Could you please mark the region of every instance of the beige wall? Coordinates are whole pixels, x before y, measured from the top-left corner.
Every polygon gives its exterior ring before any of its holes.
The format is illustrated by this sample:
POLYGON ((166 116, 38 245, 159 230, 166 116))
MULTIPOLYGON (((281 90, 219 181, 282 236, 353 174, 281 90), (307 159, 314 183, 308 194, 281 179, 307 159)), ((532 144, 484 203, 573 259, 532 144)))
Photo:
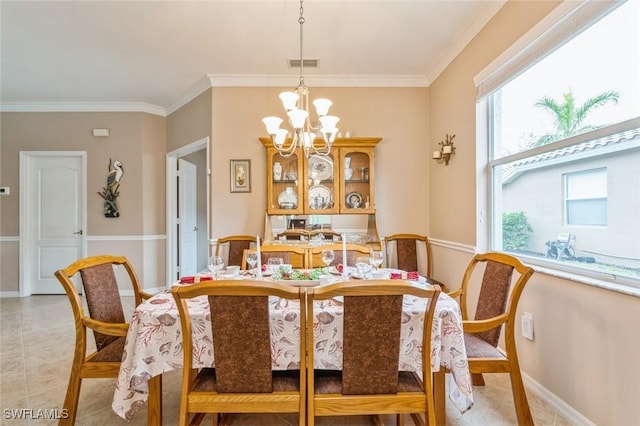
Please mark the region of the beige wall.
POLYGON ((2 269, 0 273, 0 292, 18 292, 17 262, 8 268, 4 258, 17 258, 19 229, 19 151, 85 151, 87 155, 87 227, 84 231, 87 242, 87 255, 106 253, 102 243, 112 241, 114 245, 111 254, 121 252, 121 247, 135 240, 139 248, 135 250, 133 263, 145 287, 156 287, 158 281, 164 283, 164 200, 165 174, 164 160, 166 149, 166 118, 144 113, 114 112, 80 113, 66 112, 41 113, 19 113, 3 112, 1 116, 1 162, 0 181, 2 185, 11 187, 11 194, 0 199, 0 227, 2 258, 2 269), (97 194, 105 186, 110 158, 121 160, 124 170, 118 201, 121 216, 117 218, 105 218, 103 214, 103 199, 97 194), (110 137, 98 138, 92 135, 92 128, 110 128, 110 137), (150 256, 150 252, 163 254, 150 256))
MULTIPOLYGON (((311 98, 328 97, 334 102, 331 112, 341 118, 338 127, 343 131, 350 131, 353 136, 383 137, 376 150, 376 199, 378 211, 384 211, 385 215, 378 215, 378 228, 381 236, 393 233, 413 231, 426 234, 428 230, 429 187, 428 182, 429 159, 428 136, 429 90, 425 88, 335 88, 311 87, 311 98)), ((212 88, 214 113, 211 158, 213 175, 212 192, 212 237, 243 233, 254 235, 263 232, 266 201, 266 150, 257 138, 266 134, 261 118, 270 115, 285 117, 277 94, 290 88, 225 88, 212 88), (229 159, 251 159, 252 193, 229 193, 229 159)))
POLYGON ((170 152, 203 138, 211 136, 212 111, 211 102, 211 91, 207 90, 171 114, 167 118, 167 147, 166 152, 170 152))
MULTIPOLYGON (((535 338, 533 342, 519 338, 517 343, 523 372, 574 408, 596 425, 630 425, 638 423, 637 402, 640 395, 640 365, 637 361, 640 345, 638 298, 550 276, 537 270, 523 294, 518 312, 532 312, 535 323, 535 338)), ((556 6, 558 2, 509 1, 492 20, 430 87, 431 112, 429 118, 432 147, 448 133, 456 134, 456 155, 446 168, 439 165, 431 168, 430 224, 431 236, 454 243, 473 246, 477 244, 476 228, 480 218, 475 200, 477 188, 483 188, 484 181, 480 179, 476 159, 486 149, 485 142, 476 139, 475 92, 473 77, 556 6)), ((434 247, 435 277, 455 288, 471 255, 445 247, 434 247)))

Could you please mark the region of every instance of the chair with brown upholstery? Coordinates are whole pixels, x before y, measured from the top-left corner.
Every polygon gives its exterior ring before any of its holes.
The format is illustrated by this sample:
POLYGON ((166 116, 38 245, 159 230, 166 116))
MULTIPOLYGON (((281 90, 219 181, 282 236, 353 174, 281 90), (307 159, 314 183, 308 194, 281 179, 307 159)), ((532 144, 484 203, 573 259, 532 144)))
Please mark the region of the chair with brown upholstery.
POLYGON ((443 291, 448 291, 443 282, 438 281, 431 277, 432 271, 432 259, 430 243, 428 237, 416 234, 393 234, 385 238, 386 265, 389 267, 395 266, 399 269, 406 271, 418 271, 421 275, 425 276, 430 284, 435 284, 440 285, 443 291))
MULTIPOLYGON (((273 258, 282 258, 285 264, 291 264, 293 268, 307 268, 307 251, 305 247, 288 244, 266 244, 260 246, 261 256, 261 260, 260 264, 267 264, 268 259, 273 258)), ((256 252, 255 247, 244 251, 241 268, 246 270, 248 265, 246 261, 248 253, 256 252)))
POLYGON ((343 256, 343 247, 342 243, 331 243, 312 247, 310 250, 310 268, 322 267, 326 266, 322 259, 322 251, 327 250, 334 250, 334 261, 328 266, 335 266, 339 264, 346 264, 350 266, 354 266, 358 256, 370 256, 371 252, 371 247, 355 244, 346 244, 347 262, 344 261, 343 256))
POLYGON ((183 338, 184 360, 179 425, 198 424, 208 412, 213 415, 215 425, 219 414, 227 413, 299 413, 299 426, 305 425, 305 408, 306 404, 305 347, 306 314, 304 308, 306 293, 304 289, 265 281, 245 281, 241 287, 233 280, 227 281, 223 280, 191 286, 174 287, 172 293, 177 303, 181 324, 182 336, 192 336, 192 325, 186 302, 191 298, 206 295, 210 304, 215 367, 201 369, 197 374, 192 365, 192 353, 197 342, 183 338), (299 352, 303 356, 294 370, 272 371, 269 302, 269 296, 300 302, 298 331, 300 335, 299 352))
POLYGON ((432 322, 440 289, 436 286, 428 288, 406 280, 369 280, 365 281, 346 281, 309 289, 307 295, 307 317, 309 322, 307 344, 308 370, 308 386, 307 409, 308 425, 314 425, 315 416, 373 415, 396 414, 398 424, 404 424, 404 414, 410 413, 416 422, 421 423, 424 415, 428 424, 435 425, 435 409, 430 354, 430 350, 422 350, 422 380, 418 373, 399 371, 400 336, 403 313, 403 295, 428 299, 423 319, 424 329, 416 338, 418 344, 425 348, 431 348, 432 322), (321 316, 327 312, 314 316, 314 302, 332 299, 343 295, 343 365, 341 371, 314 369, 314 348, 323 337, 314 335, 314 322, 326 320, 321 316))
POLYGON ((216 245, 215 256, 223 256, 225 259, 225 263, 227 266, 232 265, 242 265, 243 256, 244 250, 248 249, 257 242, 255 237, 244 235, 233 235, 219 238, 216 245))
POLYGON ((136 306, 151 296, 141 290, 138 278, 132 266, 126 258, 107 255, 101 255, 78 260, 66 268, 56 271, 55 275, 62 285, 70 301, 74 317, 76 339, 74 355, 68 387, 63 407, 68 413, 68 418, 60 420, 60 424, 75 425, 79 396, 82 380, 88 378, 116 378, 119 372, 128 326, 125 319, 114 267, 120 265, 125 269, 132 286, 136 306), (85 311, 81 297, 72 279, 78 272, 81 280, 89 315, 85 311), (96 351, 87 355, 87 328, 94 332, 96 351))
POLYGON ((465 334, 465 343, 473 385, 484 385, 483 373, 509 373, 518 422, 521 425, 532 425, 533 421, 529 407, 518 361, 515 338, 516 311, 521 294, 526 284, 533 273, 533 269, 524 265, 515 257, 500 253, 476 254, 466 269, 460 288, 448 294, 452 297, 460 297, 460 306, 463 318, 463 326, 465 334), (470 321, 468 295, 471 285, 481 281, 474 319, 470 321), (503 324, 505 329, 505 349, 497 348, 503 324))

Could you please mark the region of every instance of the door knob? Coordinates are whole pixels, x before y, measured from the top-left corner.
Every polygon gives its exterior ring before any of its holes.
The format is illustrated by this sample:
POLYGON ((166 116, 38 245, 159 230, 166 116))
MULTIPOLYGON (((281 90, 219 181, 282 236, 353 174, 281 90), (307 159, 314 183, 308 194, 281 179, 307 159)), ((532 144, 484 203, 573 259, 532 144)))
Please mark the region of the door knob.
POLYGON ((82 229, 76 232, 74 232, 74 235, 83 235, 83 231, 82 229))
POLYGON ((198 229, 198 227, 196 226, 194 226, 193 231, 197 231, 198 229))

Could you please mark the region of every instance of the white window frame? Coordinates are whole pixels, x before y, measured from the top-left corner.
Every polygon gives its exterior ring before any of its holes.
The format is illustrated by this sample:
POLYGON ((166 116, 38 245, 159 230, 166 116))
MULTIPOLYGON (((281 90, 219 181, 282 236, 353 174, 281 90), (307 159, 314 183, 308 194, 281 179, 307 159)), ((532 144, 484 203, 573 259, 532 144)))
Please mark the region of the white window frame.
MULTIPOLYGON (((478 249, 482 251, 489 250, 496 245, 501 247, 502 229, 501 218, 494 214, 498 210, 495 206, 499 204, 501 195, 494 190, 501 184, 499 176, 495 176, 494 171, 498 166, 535 155, 618 133, 636 131, 640 126, 640 117, 632 119, 544 146, 495 159, 490 138, 492 131, 492 107, 489 96, 537 62, 622 4, 627 0, 615 2, 565 1, 478 74, 474 77, 477 93, 477 133, 478 147, 484 143, 487 148, 486 152, 478 152, 478 175, 480 179, 478 187, 478 249), (484 220, 485 215, 492 219, 484 220)), ((524 256, 524 260, 546 273, 613 290, 640 296, 640 280, 576 268, 564 264, 550 265, 546 262, 524 256)))

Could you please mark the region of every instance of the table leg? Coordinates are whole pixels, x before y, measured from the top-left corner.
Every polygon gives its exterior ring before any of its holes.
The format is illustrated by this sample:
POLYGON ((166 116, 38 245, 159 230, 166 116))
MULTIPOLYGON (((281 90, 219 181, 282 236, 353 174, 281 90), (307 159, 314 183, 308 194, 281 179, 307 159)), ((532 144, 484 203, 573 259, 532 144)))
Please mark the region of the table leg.
POLYGON ((434 396, 435 403, 436 425, 446 425, 446 407, 445 384, 445 368, 441 366, 439 371, 433 373, 434 396))
POLYGON ((148 383, 149 398, 148 399, 148 426, 162 426, 162 375, 160 374, 151 378, 148 383))

